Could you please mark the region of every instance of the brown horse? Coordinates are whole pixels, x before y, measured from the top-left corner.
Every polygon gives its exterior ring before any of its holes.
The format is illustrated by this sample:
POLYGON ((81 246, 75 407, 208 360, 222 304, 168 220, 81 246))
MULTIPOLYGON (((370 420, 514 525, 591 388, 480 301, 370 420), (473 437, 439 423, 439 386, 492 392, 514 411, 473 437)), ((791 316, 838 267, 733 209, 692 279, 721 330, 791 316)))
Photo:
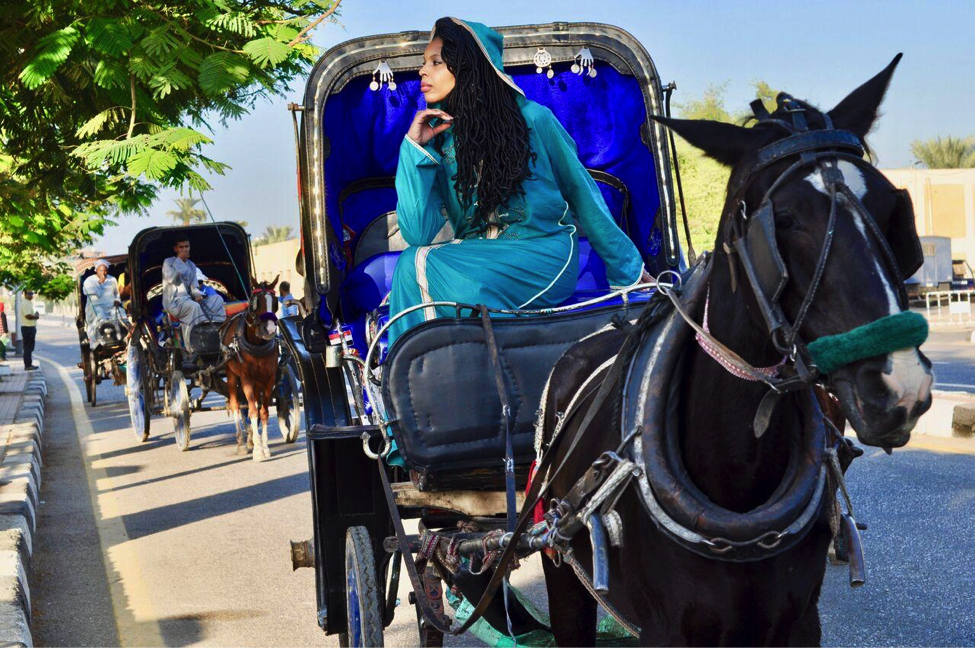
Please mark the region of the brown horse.
POLYGON ((240 455, 245 452, 240 406, 241 392, 246 400, 249 419, 247 439, 247 450, 253 449, 253 461, 262 461, 271 457, 268 445, 268 432, 269 406, 276 380, 279 354, 277 339, 277 300, 275 289, 279 276, 272 282, 259 282, 251 278, 252 292, 247 309, 228 319, 221 327, 220 338, 226 359, 229 411, 233 413, 236 429, 237 451, 240 455), (258 432, 258 416, 262 431, 258 432))

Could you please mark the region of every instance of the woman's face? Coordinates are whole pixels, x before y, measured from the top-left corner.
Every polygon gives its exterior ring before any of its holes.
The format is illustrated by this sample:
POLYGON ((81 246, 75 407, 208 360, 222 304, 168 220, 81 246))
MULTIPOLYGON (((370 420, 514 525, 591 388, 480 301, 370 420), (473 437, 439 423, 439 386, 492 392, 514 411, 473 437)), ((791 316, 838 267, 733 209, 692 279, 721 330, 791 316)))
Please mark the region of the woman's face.
POLYGON ((424 63, 419 72, 421 79, 421 90, 428 105, 434 103, 442 101, 454 88, 456 80, 441 57, 441 52, 443 43, 440 38, 434 38, 428 45, 424 52, 424 63))
POLYGON ((104 280, 108 274, 108 267, 104 265, 99 265, 95 271, 100 280, 104 280))

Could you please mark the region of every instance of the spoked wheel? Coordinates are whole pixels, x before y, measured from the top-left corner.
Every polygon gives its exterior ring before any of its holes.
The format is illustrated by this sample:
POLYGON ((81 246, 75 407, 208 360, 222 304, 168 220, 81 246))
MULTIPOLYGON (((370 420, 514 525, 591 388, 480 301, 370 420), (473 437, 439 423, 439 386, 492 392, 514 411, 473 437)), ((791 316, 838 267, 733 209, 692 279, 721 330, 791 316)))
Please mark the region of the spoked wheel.
POLYGON ((143 350, 137 343, 133 342, 128 345, 126 355, 126 392, 129 408, 131 427, 136 439, 142 443, 149 439, 152 396, 148 374, 149 370, 143 350))
POLYGON ((98 374, 99 368, 98 360, 96 359, 94 351, 90 351, 88 355, 88 373, 90 378, 88 382, 89 390, 89 400, 93 408, 97 406, 97 384, 99 380, 98 374))
POLYGON ((293 370, 290 365, 283 365, 280 377, 276 390, 276 410, 278 430, 286 443, 293 443, 297 440, 301 425, 301 411, 299 385, 293 370))
POLYGON ((379 647, 384 646, 382 609, 381 605, 382 591, 376 575, 376 567, 372 544, 367 529, 361 525, 348 528, 346 539, 345 562, 347 622, 347 632, 340 635, 340 645, 354 647, 379 647))
POLYGON ((174 434, 177 446, 182 451, 189 450, 190 436, 190 401, 188 389, 182 373, 178 370, 173 372, 170 382, 168 396, 168 411, 173 420, 174 428, 174 434))
POLYGON ((90 367, 90 361, 91 349, 86 345, 82 345, 82 361, 80 366, 83 371, 83 381, 85 385, 86 394, 86 398, 89 403, 91 402, 92 394, 90 367))

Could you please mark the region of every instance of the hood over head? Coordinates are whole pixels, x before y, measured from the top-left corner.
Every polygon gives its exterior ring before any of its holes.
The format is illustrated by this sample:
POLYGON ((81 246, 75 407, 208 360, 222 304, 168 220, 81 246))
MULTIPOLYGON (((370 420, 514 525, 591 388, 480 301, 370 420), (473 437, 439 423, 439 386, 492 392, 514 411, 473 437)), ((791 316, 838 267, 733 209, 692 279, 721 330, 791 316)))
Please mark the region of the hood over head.
MULTIPOLYGON (((503 61, 503 35, 482 23, 462 20, 454 17, 449 17, 453 22, 467 30, 474 38, 482 52, 492 65, 501 79, 521 95, 525 96, 523 90, 504 72, 503 61)), ((431 40, 436 37, 435 26, 431 33, 431 40)))

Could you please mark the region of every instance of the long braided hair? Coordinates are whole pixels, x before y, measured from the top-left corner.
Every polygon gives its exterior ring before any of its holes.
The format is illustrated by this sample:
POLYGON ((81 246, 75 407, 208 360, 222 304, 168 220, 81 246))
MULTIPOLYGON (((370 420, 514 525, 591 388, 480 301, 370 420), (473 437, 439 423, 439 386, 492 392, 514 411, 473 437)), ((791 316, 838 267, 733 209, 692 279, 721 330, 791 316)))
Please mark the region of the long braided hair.
MULTIPOLYGON (((454 137, 457 172, 452 179, 462 206, 467 209, 477 200, 472 227, 474 232, 483 232, 492 224, 504 226, 520 220, 518 214, 491 217, 514 196, 524 195, 523 182, 531 176, 529 165, 537 156, 530 148, 528 127, 516 101, 516 91, 503 81, 472 35, 448 17, 436 21, 435 34, 443 40, 442 58, 455 79, 455 87, 442 102, 443 109, 455 119, 451 131, 454 137)), ((444 135, 439 134, 433 143, 443 156, 444 135)))

